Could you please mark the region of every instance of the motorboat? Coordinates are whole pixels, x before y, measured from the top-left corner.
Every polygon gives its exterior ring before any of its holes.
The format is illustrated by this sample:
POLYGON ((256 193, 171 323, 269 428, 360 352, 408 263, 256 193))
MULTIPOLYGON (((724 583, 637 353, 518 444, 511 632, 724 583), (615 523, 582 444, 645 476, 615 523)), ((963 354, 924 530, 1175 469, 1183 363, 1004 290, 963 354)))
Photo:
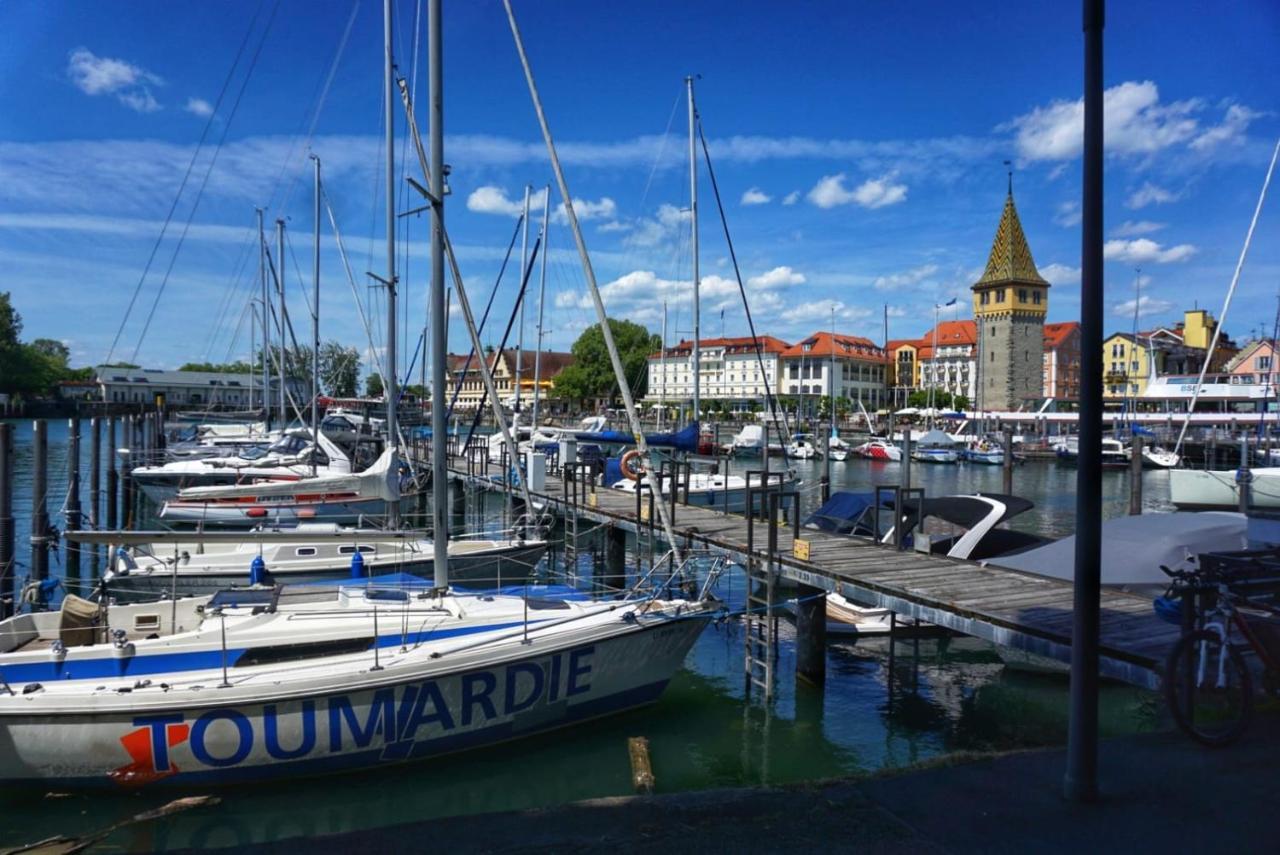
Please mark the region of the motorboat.
POLYGON ((763 425, 755 424, 748 424, 743 426, 739 432, 732 437, 731 441, 727 444, 725 449, 731 456, 762 456, 765 448, 765 431, 763 425))
POLYGON ((321 432, 313 441, 311 429, 301 428, 287 431, 283 437, 266 449, 254 448, 243 450, 234 456, 175 461, 157 466, 141 466, 131 470, 131 478, 152 502, 161 504, 175 497, 181 489, 196 487, 234 485, 259 481, 294 481, 315 475, 350 474, 353 467, 347 455, 321 432))
MULTIPOLYGON (((718 471, 697 471, 688 473, 687 505, 709 507, 729 512, 740 513, 746 510, 748 488, 754 491, 762 491, 765 485, 787 492, 793 492, 802 484, 793 469, 769 473, 767 477, 761 473, 746 475, 723 474, 718 471)), ((683 475, 676 482, 668 475, 645 475, 634 480, 620 475, 617 480, 606 484, 607 488, 634 495, 642 483, 647 491, 655 484, 659 485, 658 492, 669 495, 671 489, 676 489, 679 501, 686 501, 685 479, 683 475)), ((789 506, 790 498, 783 496, 783 506, 789 506)), ((606 480, 610 477, 606 470, 606 480)))
MULTIPOLYGON (((233 424, 193 424, 171 436, 165 447, 165 458, 169 461, 235 456, 250 449, 266 448, 281 440, 282 432, 278 430, 268 430, 264 423, 233 424)), ((125 449, 120 449, 122 456, 125 449)))
MULTIPOLYGON (((1201 553, 1239 550, 1248 547, 1247 520, 1245 514, 1226 512, 1174 512, 1123 516, 1102 522, 1101 584, 1106 587, 1156 594, 1168 587, 1169 577, 1160 569, 1162 565, 1174 570, 1194 569, 1196 557, 1201 553)), ((1071 535, 1024 551, 992 557, 988 563, 1005 568, 1068 581, 1074 580, 1075 536, 1071 535)))
POLYGON ((862 444, 853 449, 854 453, 868 459, 892 462, 900 462, 902 458, 902 451, 898 446, 889 441, 877 438, 862 444))
POLYGON ((387 449, 372 466, 360 473, 324 474, 311 478, 299 475, 291 479, 262 480, 230 486, 192 487, 179 491, 176 497, 160 506, 159 518, 169 524, 246 528, 267 524, 290 526, 305 522, 321 522, 358 526, 383 515, 387 502, 400 501, 402 473, 398 456, 394 449, 387 449))
POLYGON ((911 459, 920 462, 942 464, 949 464, 958 462, 959 458, 955 440, 945 432, 937 429, 933 429, 926 432, 913 446, 911 452, 911 459))
POLYGON ((785 446, 785 453, 787 458, 801 460, 816 459, 821 455, 813 440, 813 436, 809 434, 798 433, 793 435, 791 441, 785 446))
MULTIPOLYGON (((1148 446, 1145 442, 1141 448, 1142 468, 1147 469, 1171 469, 1177 467, 1181 461, 1180 455, 1159 445, 1148 446)), ((1125 451, 1126 460, 1132 460, 1132 446, 1126 446, 1125 451)))
MULTIPOLYGON (((1130 465, 1128 453, 1123 443, 1115 438, 1103 438, 1101 444, 1101 454, 1100 461, 1102 469, 1127 469, 1130 465)), ((1078 461, 1078 441, 1076 437, 1072 437, 1054 446, 1055 453, 1058 461, 1067 465, 1076 465, 1078 461)))
POLYGON ((827 445, 827 453, 831 460, 838 462, 843 462, 853 450, 851 446, 841 438, 833 431, 832 435, 829 437, 827 445))
POLYGON ((441 591, 429 586, 275 586, 155 604, 123 606, 73 599, 61 612, 18 616, 0 624, 0 665, 11 691, 0 695, 0 784, 29 787, 191 787, 256 782, 375 767, 501 742, 650 703, 660 695, 704 627, 722 608, 708 593, 714 572, 694 598, 684 598, 671 583, 621 599, 586 601, 566 597, 441 591))
POLYGON ((839 535, 869 537, 883 543, 892 543, 896 541, 895 525, 904 529, 903 542, 918 550, 960 559, 981 560, 1033 548, 1047 542, 1047 538, 1000 526, 1035 507, 1031 501, 1017 496, 991 493, 979 493, 903 500, 901 513, 895 513, 891 495, 882 494, 879 509, 875 505, 875 494, 839 491, 804 521, 806 527, 839 535))
POLYGON ((990 465, 1003 465, 1005 458, 1004 450, 998 445, 986 439, 980 439, 969 443, 960 450, 960 458, 966 462, 990 465))
MULTIPOLYGON (((432 578, 434 561, 432 540, 409 533, 394 533, 373 529, 357 530, 324 523, 304 523, 286 532, 270 532, 271 539, 248 540, 216 539, 182 540, 180 535, 118 548, 104 579, 109 594, 119 600, 172 595, 210 594, 255 578, 266 578, 282 584, 350 578, 355 573, 367 576, 395 573, 432 578)), ((469 584, 479 582, 499 586, 525 580, 544 556, 548 543, 544 538, 515 536, 502 538, 476 536, 449 539, 449 578, 469 584)))
MULTIPOLYGON (((1239 487, 1237 482, 1238 472, 1234 470, 1215 470, 1171 469, 1169 473, 1170 500, 1178 509, 1189 510, 1235 509, 1240 507, 1239 487)), ((1248 470, 1250 475, 1249 502, 1251 507, 1280 508, 1280 467, 1261 467, 1248 470)))

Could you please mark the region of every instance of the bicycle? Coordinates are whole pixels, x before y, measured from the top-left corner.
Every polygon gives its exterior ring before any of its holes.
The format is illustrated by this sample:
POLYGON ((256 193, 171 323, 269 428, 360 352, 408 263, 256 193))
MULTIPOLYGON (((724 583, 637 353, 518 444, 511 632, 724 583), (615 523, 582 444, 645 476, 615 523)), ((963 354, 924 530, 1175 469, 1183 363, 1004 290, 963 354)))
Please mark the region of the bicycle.
MULTIPOLYGON (((1252 650, 1263 666, 1264 689, 1275 696, 1280 686, 1280 608, 1242 596, 1231 588, 1232 578, 1215 570, 1175 571, 1161 567, 1173 581, 1164 602, 1192 596, 1194 613, 1189 631, 1185 631, 1167 657, 1163 682, 1163 693, 1177 726, 1193 739, 1209 747, 1224 747, 1239 738, 1248 727, 1254 712, 1253 676, 1244 654, 1252 650), (1244 642, 1233 641, 1233 631, 1238 631, 1244 642)), ((1166 608, 1162 616, 1170 617, 1166 608)))

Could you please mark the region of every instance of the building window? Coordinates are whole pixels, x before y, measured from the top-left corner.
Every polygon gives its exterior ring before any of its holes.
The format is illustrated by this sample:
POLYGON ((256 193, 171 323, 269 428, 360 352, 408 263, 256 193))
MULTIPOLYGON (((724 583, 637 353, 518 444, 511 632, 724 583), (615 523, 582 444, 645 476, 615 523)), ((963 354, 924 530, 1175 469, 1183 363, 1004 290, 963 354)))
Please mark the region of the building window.
POLYGON ((1018 301, 1021 303, 1026 303, 1028 300, 1028 294, 1027 289, 1019 289, 1018 294, 1018 301))
POLYGON ((1260 356, 1255 361, 1255 369, 1262 371, 1268 371, 1271 367, 1271 356, 1260 356))
POLYGON ((1005 301, 1005 288, 1000 288, 996 290, 995 302, 1001 303, 1005 301))
POLYGON ((1042 301, 1042 292, 1037 290, 1032 292, 1033 304, 1040 305, 1042 301))
POLYGON ((988 305, 990 301, 990 293, 984 290, 980 295, 980 305, 988 305))

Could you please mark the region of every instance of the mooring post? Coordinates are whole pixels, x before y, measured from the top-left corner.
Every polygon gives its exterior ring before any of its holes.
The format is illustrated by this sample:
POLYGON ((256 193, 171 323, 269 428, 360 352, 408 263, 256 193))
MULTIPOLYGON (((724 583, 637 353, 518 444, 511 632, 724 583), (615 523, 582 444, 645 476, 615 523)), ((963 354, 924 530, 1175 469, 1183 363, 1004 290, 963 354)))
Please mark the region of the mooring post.
POLYGON ((132 499, 133 493, 131 472, 135 450, 133 441, 134 435, 133 415, 126 414, 123 418, 121 439, 126 453, 122 456, 119 479, 120 487, 119 528, 124 529, 130 527, 132 516, 132 499))
POLYGON ((48 575, 48 543, 49 521, 46 502, 48 485, 47 472, 47 424, 45 420, 39 419, 33 423, 33 460, 32 505, 30 545, 32 549, 31 568, 31 576, 33 580, 45 580, 48 575))
POLYGON ((606 539, 605 564, 606 576, 604 582, 607 589, 618 590, 625 587, 626 564, 626 532, 618 526, 610 525, 606 531, 606 539))
POLYGON ((901 486, 904 491, 911 489, 911 442, 910 427, 909 423, 902 424, 902 432, 903 436, 902 447, 901 486))
MULTIPOLYGON (((65 506, 65 531, 77 531, 82 528, 82 517, 80 471, 80 452, 81 426, 79 417, 73 417, 69 421, 68 454, 68 482, 65 506)), ((81 549, 78 543, 67 540, 65 547, 67 577, 71 579, 80 579, 81 549)))
POLYGON ((1013 467, 1014 463, 1013 448, 1013 427, 1005 427, 1003 431, 1003 443, 1002 478, 1003 492, 1007 495, 1013 495, 1013 467))
POLYGON ((823 686, 825 678, 826 630, 826 591, 803 584, 798 587, 796 611, 796 677, 819 687, 823 686))
POLYGON ((118 522, 118 475, 116 467, 117 448, 116 444, 117 432, 117 417, 110 416, 107 423, 107 457, 105 479, 106 494, 105 499, 105 525, 108 530, 115 530, 118 522))
POLYGON ((1238 490, 1239 512, 1247 515, 1249 510, 1251 495, 1252 472, 1251 472, 1248 454, 1248 439, 1243 437, 1240 441, 1240 460, 1239 467, 1236 472, 1236 479, 1238 490))
POLYGON ((1142 463, 1143 439, 1141 435, 1136 434, 1131 437, 1130 450, 1130 466, 1129 515, 1141 515, 1143 511, 1143 490, 1142 463))
MULTIPOLYGON (((101 515, 101 438, 100 421, 98 417, 91 417, 90 422, 90 446, 91 458, 89 474, 89 488, 90 504, 88 514, 89 529, 96 530, 100 529, 101 515)), ((91 566, 96 569, 98 562, 97 558, 99 549, 95 544, 91 549, 91 566)))
POLYGON ((9 617, 12 611, 13 595, 13 575, 15 556, 15 530, 12 501, 13 495, 13 445, 12 438, 13 428, 11 423, 0 423, 0 619, 9 617))

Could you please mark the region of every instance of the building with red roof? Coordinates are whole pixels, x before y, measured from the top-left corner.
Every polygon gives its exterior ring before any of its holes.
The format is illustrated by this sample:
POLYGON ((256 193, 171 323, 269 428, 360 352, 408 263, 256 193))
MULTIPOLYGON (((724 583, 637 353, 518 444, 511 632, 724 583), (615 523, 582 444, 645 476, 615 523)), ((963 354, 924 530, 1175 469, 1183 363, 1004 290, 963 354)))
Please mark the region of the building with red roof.
POLYGON ((1045 398, 1078 400, 1080 392, 1080 323, 1075 321, 1044 324, 1043 381, 1043 394, 1045 398))
MULTIPOLYGON (((764 403, 767 389, 777 393, 780 375, 780 357, 790 346, 786 341, 770 336, 760 336, 755 339, 749 336, 705 339, 700 342, 700 396, 703 402, 715 400, 728 402, 730 408, 741 411, 752 409, 751 402, 764 403)), ((683 341, 649 356, 647 393, 644 400, 651 404, 676 405, 693 400, 692 341, 683 341)))
POLYGON ((869 409, 878 409, 887 402, 886 385, 888 358, 885 350, 863 337, 820 331, 813 334, 787 349, 781 355, 783 373, 779 391, 786 395, 834 396, 860 402, 869 409))

